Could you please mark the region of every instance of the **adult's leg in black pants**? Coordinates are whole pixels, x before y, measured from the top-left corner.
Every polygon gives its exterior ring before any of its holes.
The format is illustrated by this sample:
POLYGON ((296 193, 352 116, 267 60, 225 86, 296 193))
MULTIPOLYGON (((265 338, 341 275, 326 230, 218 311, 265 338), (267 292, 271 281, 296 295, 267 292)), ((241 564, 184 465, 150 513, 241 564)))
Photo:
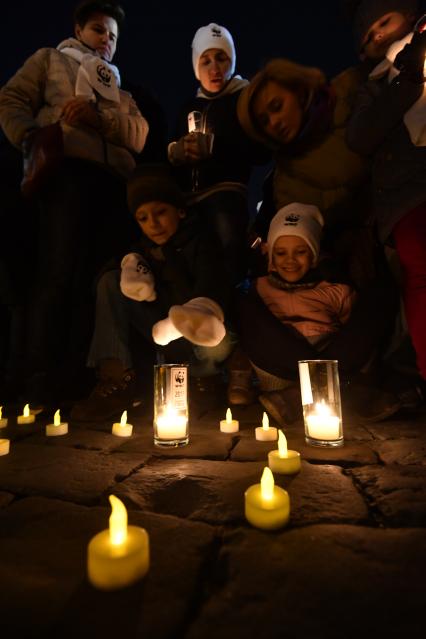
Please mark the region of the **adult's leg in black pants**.
POLYGON ((29 367, 36 395, 40 390, 38 384, 44 385, 47 373, 59 380, 71 369, 65 364, 73 353, 72 368, 83 370, 90 338, 93 328, 94 296, 93 283, 95 275, 105 261, 125 246, 129 239, 130 217, 126 210, 125 189, 124 183, 97 166, 78 160, 67 160, 59 173, 40 198, 39 251, 39 265, 31 305, 31 322, 28 341, 29 367))

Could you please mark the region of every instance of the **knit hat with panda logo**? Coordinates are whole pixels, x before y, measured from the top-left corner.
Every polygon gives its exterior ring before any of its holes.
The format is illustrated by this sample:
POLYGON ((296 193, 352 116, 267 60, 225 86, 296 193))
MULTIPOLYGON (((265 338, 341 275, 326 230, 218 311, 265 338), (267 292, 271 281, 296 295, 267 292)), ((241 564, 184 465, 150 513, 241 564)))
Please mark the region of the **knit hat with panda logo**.
POLYGON ((314 264, 317 262, 319 253, 322 228, 324 224, 323 218, 318 208, 313 205, 298 203, 291 203, 278 211, 271 221, 267 238, 269 258, 270 264, 272 261, 272 253, 274 245, 278 238, 285 235, 292 236, 297 236, 303 238, 312 251, 314 258, 314 264))
POLYGON ((196 32, 192 44, 192 59, 195 76, 199 80, 199 73, 198 69, 200 56, 208 49, 219 49, 225 52, 231 60, 230 77, 234 76, 236 60, 236 54, 233 39, 230 33, 226 28, 215 23, 210 23, 209 25, 199 28, 196 32))

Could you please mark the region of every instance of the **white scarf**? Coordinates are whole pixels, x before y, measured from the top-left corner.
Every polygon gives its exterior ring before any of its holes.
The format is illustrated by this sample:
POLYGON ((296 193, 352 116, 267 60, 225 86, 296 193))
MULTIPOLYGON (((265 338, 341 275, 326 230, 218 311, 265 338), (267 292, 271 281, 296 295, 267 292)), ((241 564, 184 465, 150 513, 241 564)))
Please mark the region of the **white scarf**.
POLYGON ((249 84, 248 80, 243 79, 240 75, 235 75, 227 84, 224 89, 214 94, 205 94, 201 85, 197 91, 196 97, 201 97, 207 99, 213 100, 217 98, 221 98, 222 96, 230 94, 235 92, 239 90, 249 84))
POLYGON ((70 46, 59 49, 61 52, 77 61, 80 65, 76 80, 75 91, 75 95, 85 97, 91 101, 96 101, 96 92, 106 99, 118 104, 120 103, 120 94, 119 90, 120 82, 120 75, 117 67, 103 60, 99 57, 89 53, 85 53, 79 49, 70 46))
MULTIPOLYGON (((417 146, 426 146, 426 84, 424 84, 423 92, 419 99, 415 102, 405 114, 403 119, 410 136, 412 143, 417 146)), ((390 83, 400 72, 393 64, 398 53, 412 40, 413 31, 404 38, 393 43, 389 48, 383 61, 373 69, 369 76, 370 79, 376 80, 382 78, 387 74, 390 83)), ((425 73, 426 71, 426 62, 425 64, 425 73)))

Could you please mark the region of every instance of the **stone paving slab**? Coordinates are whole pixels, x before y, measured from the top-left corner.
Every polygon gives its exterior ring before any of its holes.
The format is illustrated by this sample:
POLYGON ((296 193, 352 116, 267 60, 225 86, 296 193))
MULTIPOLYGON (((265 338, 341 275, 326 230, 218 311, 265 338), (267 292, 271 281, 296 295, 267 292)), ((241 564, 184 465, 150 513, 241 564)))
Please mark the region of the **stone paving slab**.
POLYGON ((265 533, 248 530, 234 531, 224 541, 219 557, 221 568, 207 593, 196 618, 185 635, 185 639, 233 639, 241 637, 245 639, 353 639, 361 637, 424 639, 424 575, 426 568, 426 549, 423 530, 381 530, 358 526, 319 525, 276 533, 265 533))
POLYGON ((406 527, 426 525, 426 467, 395 465, 367 467, 347 471, 353 476, 370 503, 370 509, 376 510, 378 519, 383 525, 406 527))
POLYGON ((129 454, 123 455, 119 453, 107 454, 91 451, 60 447, 33 445, 21 443, 11 446, 11 452, 6 456, 0 458, 0 485, 2 489, 18 495, 41 495, 47 497, 59 498, 84 504, 95 503, 107 488, 143 465, 146 459, 141 454, 129 454))
POLYGON ((1 608, 1 639, 14 639, 18 637, 111 637, 126 638, 132 636, 170 638, 183 626, 197 596, 197 581, 205 563, 214 552, 215 542, 214 530, 206 525, 154 514, 129 512, 129 524, 145 527, 150 537, 151 553, 151 568, 144 581, 120 591, 108 592, 97 591, 86 580, 86 548, 91 537, 107 527, 111 508, 97 507, 88 508, 55 500, 28 497, 0 511, 0 534, 1 546, 0 581, 2 585, 1 608))
POLYGON ((153 457, 176 458, 198 458, 224 460, 228 458, 233 444, 232 437, 215 431, 193 427, 190 432, 190 438, 189 445, 180 447, 159 447, 154 445, 152 430, 149 435, 132 437, 122 443, 119 450, 123 453, 150 453, 153 457))
MULTIPOLYGON (((224 462, 193 460, 183 461, 162 461, 150 463, 117 486, 117 495, 131 506, 205 522, 213 525, 226 524, 244 524, 244 492, 252 484, 259 483, 265 462, 224 462)), ((291 504, 291 525, 306 525, 313 522, 331 521, 348 522, 362 522, 368 519, 368 509, 351 479, 343 474, 341 469, 330 466, 314 466, 304 462, 301 473, 291 479, 276 475, 274 480, 289 492, 291 504)))
POLYGON ((373 444, 374 448, 377 452, 381 462, 385 464, 414 465, 426 466, 426 436, 414 439, 401 439, 385 441, 381 441, 373 444))
MULTIPOLYGON (((302 459, 311 462, 317 462, 333 464, 345 466, 352 466, 373 464, 377 464, 378 460, 377 456, 370 446, 363 444, 348 443, 344 447, 338 448, 320 448, 306 445, 305 440, 299 436, 295 436, 291 433, 287 433, 287 441, 289 449, 296 450, 301 454, 302 459)), ((268 452, 279 447, 277 442, 265 442, 257 441, 253 438, 248 438, 240 437, 231 453, 231 459, 235 461, 253 461, 267 459, 268 452)))

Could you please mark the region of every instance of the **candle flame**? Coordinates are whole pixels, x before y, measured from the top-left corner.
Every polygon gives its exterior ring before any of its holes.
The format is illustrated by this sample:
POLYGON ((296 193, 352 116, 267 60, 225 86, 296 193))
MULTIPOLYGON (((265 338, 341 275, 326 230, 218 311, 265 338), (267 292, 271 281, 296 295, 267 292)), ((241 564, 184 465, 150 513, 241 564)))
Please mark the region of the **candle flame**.
POLYGON ((59 409, 55 412, 54 417, 54 426, 59 426, 61 422, 60 419, 60 411, 59 409))
POLYGON ((25 417, 29 417, 30 413, 29 406, 29 404, 26 404, 24 407, 23 412, 23 416, 25 417))
POLYGON ((111 544, 116 546, 125 542, 127 538, 127 511, 122 501, 113 495, 109 495, 109 499, 112 509, 112 511, 109 520, 109 532, 111 544))
POLYGON ((274 491, 274 478, 272 472, 269 467, 265 467, 260 481, 261 487, 261 496, 262 500, 270 501, 273 497, 274 491))
POLYGON ((327 417, 331 415, 331 411, 329 406, 327 404, 326 405, 324 400, 321 400, 321 402, 315 404, 315 408, 316 414, 322 417, 327 417))
POLYGON ((269 420, 268 416, 264 411, 262 419, 262 428, 265 430, 269 430, 269 420))
POLYGON ((4 407, 0 406, 0 420, 2 417, 2 408, 4 407))
POLYGON ((123 411, 120 421, 120 426, 123 427, 126 425, 127 421, 127 411, 123 411))
MULTIPOLYGON (((229 407, 226 412, 226 422, 229 424, 233 423, 232 422, 232 415, 231 410, 229 407)), ((0 415, 1 417, 1 413, 0 415)))
POLYGON ((288 449, 286 436, 284 434, 282 430, 278 430, 278 443, 279 457, 282 458, 287 458, 288 456, 288 449))

